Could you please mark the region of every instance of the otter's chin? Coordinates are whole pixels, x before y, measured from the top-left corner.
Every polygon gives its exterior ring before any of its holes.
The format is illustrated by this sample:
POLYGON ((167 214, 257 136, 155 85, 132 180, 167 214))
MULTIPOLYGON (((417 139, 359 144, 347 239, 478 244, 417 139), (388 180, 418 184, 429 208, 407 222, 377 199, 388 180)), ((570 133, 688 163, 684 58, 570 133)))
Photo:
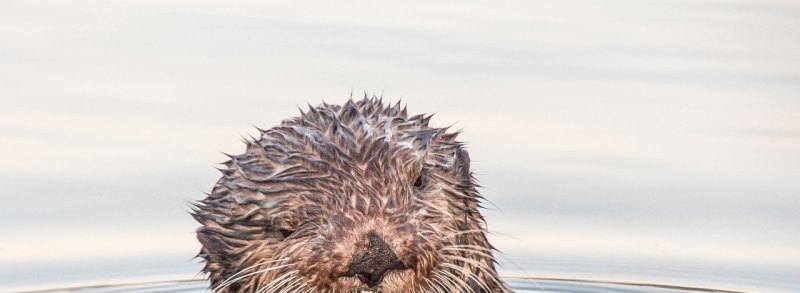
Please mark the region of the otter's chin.
POLYGON ((379 288, 378 292, 394 293, 397 292, 410 292, 411 290, 410 285, 413 284, 414 274, 413 270, 409 269, 403 269, 405 270, 400 270, 388 272, 384 277, 382 283, 377 287, 379 288))
POLYGON ((410 284, 413 284, 414 272, 410 269, 406 269, 402 270, 399 270, 387 272, 380 283, 374 287, 370 287, 365 284, 356 277, 339 277, 337 283, 337 287, 346 292, 356 291, 357 292, 371 292, 390 293, 409 292, 412 288, 410 284))

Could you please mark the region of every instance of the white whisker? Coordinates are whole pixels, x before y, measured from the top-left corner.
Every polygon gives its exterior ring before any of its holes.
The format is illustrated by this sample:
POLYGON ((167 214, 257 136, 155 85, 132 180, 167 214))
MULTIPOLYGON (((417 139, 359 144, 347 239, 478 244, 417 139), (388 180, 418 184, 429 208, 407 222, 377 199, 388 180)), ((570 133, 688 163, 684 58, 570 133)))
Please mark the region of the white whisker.
POLYGON ((253 275, 265 272, 270 270, 284 267, 289 265, 285 265, 274 267, 269 267, 266 269, 259 270, 254 272, 243 275, 237 277, 237 275, 252 269, 258 266, 282 261, 286 259, 280 259, 278 260, 273 260, 267 261, 253 265, 240 271, 233 275, 227 278, 225 282, 222 283, 212 290, 212 292, 217 292, 242 279, 253 275))

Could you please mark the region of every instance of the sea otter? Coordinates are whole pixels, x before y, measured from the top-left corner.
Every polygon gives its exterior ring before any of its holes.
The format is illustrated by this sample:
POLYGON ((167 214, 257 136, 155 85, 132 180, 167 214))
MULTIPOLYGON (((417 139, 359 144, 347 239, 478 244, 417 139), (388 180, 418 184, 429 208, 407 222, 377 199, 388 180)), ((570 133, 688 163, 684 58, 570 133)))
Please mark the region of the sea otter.
POLYGON ((433 128, 428 125, 432 115, 408 115, 405 107, 383 103, 381 98, 365 96, 361 101, 348 100, 344 105, 323 104, 309 109, 271 129, 260 130, 260 137, 246 141, 246 151, 223 163, 222 175, 206 198, 194 204, 192 215, 202 226, 195 231, 202 246, 199 256, 205 261, 204 269, 215 292, 468 292, 472 293, 511 292, 495 271, 494 251, 486 237, 486 225, 479 211, 482 199, 470 169, 470 158, 463 144, 455 139, 459 132, 448 132, 448 128, 433 128))

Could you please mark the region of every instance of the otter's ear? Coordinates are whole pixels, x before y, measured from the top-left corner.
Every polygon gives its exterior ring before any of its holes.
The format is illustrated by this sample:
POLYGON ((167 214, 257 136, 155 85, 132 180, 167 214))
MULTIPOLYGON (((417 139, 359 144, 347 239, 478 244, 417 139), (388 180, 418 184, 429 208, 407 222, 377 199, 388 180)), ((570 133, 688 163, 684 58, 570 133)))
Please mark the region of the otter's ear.
POLYGON ((470 160, 469 154, 466 150, 462 148, 458 148, 456 152, 456 163, 455 161, 456 170, 464 185, 471 183, 470 160))

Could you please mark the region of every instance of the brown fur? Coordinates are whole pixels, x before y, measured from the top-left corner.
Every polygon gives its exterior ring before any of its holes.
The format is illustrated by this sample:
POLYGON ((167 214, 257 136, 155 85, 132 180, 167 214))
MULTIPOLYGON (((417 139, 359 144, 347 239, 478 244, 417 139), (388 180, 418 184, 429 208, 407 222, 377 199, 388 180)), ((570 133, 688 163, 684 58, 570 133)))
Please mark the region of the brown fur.
POLYGON ((379 292, 510 292, 495 272, 493 250, 485 236, 485 223, 479 212, 481 197, 477 191, 469 164, 469 156, 461 143, 455 140, 458 133, 447 133, 447 128, 432 128, 427 125, 431 116, 419 115, 410 117, 401 105, 385 106, 379 98, 365 98, 359 101, 349 101, 342 106, 325 104, 313 107, 299 117, 288 119, 272 129, 262 130, 259 138, 247 142, 246 153, 230 157, 221 170, 222 176, 205 199, 196 204, 192 214, 202 225, 196 232, 202 247, 201 254, 213 289, 219 292, 358 292, 369 289, 356 278, 344 276, 347 266, 356 251, 362 248, 368 234, 373 233, 384 239, 406 266, 405 269, 389 272, 377 287, 370 289, 379 292))

